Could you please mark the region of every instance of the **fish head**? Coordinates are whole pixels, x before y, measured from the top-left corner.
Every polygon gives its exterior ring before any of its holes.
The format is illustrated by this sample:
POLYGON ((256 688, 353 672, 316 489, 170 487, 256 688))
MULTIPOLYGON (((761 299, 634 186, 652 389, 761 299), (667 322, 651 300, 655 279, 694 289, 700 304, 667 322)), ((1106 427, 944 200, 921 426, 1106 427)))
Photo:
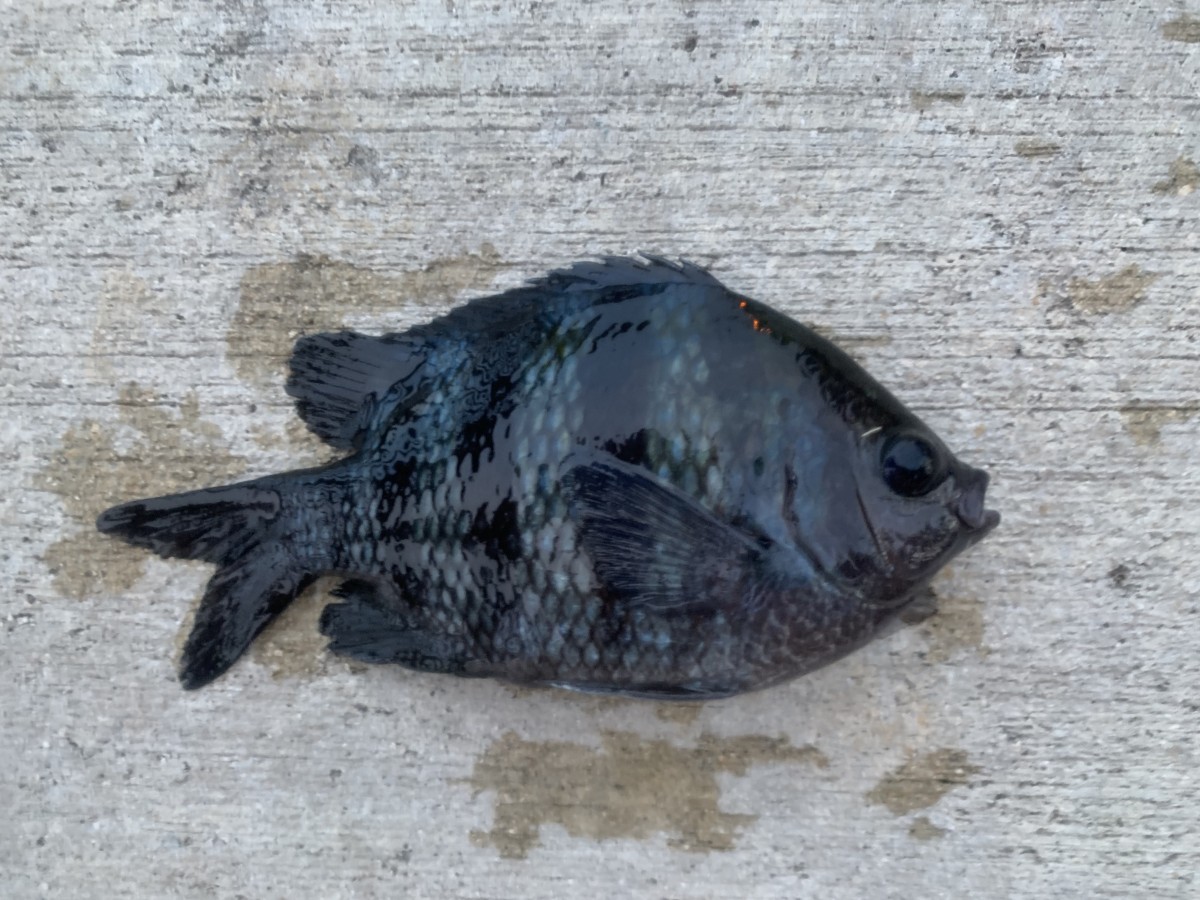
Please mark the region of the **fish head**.
POLYGON ((985 499, 989 475, 962 462, 920 421, 907 415, 859 434, 850 461, 854 498, 846 507, 849 531, 867 539, 859 542, 858 555, 846 574, 857 575, 872 588, 867 592, 879 605, 888 606, 903 602, 924 586, 945 563, 986 536, 1000 523, 1000 513, 986 508, 985 499))
POLYGON ((931 579, 947 561, 982 539, 1000 523, 999 513, 985 507, 988 473, 959 461, 933 431, 840 350, 814 335, 807 335, 806 374, 816 373, 820 400, 804 407, 813 412, 808 436, 794 444, 786 464, 783 512, 795 547, 844 593, 884 612, 897 609, 926 587, 931 579))
POLYGON ((1000 523, 999 513, 985 506, 989 475, 958 460, 930 430, 909 415, 859 432, 846 432, 846 443, 825 458, 817 470, 810 464, 795 489, 785 490, 784 510, 795 544, 842 592, 884 612, 896 610, 926 587, 934 574, 952 558, 979 541, 1000 523))

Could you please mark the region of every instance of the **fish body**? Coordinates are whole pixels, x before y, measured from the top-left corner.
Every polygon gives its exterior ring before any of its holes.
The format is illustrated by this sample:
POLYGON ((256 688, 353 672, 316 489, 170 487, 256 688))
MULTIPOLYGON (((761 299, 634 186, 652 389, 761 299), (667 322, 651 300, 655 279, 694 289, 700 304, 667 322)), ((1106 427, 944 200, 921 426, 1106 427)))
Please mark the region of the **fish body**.
POLYGON ((693 264, 613 258, 556 272, 523 288, 469 303, 426 325, 378 337, 349 332, 304 336, 295 346, 288 389, 310 429, 349 455, 325 467, 113 507, 99 517, 98 528, 160 553, 217 563, 183 654, 181 681, 196 688, 226 671, 273 616, 318 575, 335 574, 345 579, 320 621, 333 653, 422 670, 658 698, 722 697, 775 684, 829 662, 869 639, 920 593, 940 566, 995 527, 999 515, 983 508, 987 475, 957 461, 931 431, 834 345, 785 315, 728 289, 693 264))

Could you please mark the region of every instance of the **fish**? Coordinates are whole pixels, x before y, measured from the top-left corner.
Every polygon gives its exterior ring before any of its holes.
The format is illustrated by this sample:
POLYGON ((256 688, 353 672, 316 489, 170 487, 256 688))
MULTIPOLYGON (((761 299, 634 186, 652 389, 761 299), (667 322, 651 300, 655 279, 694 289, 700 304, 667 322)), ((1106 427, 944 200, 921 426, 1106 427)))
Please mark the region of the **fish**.
POLYGON ((407 331, 373 336, 350 330, 304 335, 295 343, 286 388, 307 427, 343 455, 326 465, 113 506, 97 517, 98 530, 161 555, 215 564, 182 652, 178 678, 185 689, 201 688, 226 672, 270 621, 319 576, 341 578, 318 623, 333 655, 416 670, 643 698, 691 700, 727 697, 781 683, 835 660, 891 628, 906 609, 920 606, 936 571, 998 526, 1000 514, 984 506, 989 475, 958 460, 934 433, 838 347, 791 317, 733 290, 694 263, 647 255, 583 261, 502 293, 477 299, 407 331))

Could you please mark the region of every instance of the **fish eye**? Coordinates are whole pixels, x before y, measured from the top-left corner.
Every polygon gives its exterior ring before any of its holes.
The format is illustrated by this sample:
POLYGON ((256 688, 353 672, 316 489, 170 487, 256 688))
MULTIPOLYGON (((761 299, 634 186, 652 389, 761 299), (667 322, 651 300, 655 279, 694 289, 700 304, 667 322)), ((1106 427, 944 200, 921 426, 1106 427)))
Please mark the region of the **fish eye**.
POLYGON ((917 497, 926 494, 943 481, 947 474, 947 468, 940 452, 923 438, 907 433, 891 436, 884 444, 881 453, 881 463, 883 479, 892 492, 905 497, 917 497))

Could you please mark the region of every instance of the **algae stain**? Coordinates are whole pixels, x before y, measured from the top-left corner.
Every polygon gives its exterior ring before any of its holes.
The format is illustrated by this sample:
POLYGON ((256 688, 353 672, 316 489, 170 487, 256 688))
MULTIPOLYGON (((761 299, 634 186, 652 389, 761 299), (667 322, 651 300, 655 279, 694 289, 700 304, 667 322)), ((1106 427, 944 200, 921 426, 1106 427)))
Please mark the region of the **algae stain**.
POLYGON ((938 103, 961 105, 967 95, 962 91, 925 91, 911 90, 910 95, 910 100, 913 107, 920 112, 927 111, 938 103))
POLYGON ((649 740, 627 731, 602 731, 600 748, 565 742, 526 741, 510 731, 502 736, 477 760, 470 782, 476 793, 491 791, 496 795, 493 827, 488 831, 472 831, 470 840, 477 845, 494 847, 506 858, 525 858, 538 843, 541 825, 558 824, 572 836, 596 840, 631 839, 646 840, 660 833, 668 835, 668 846, 695 853, 732 850, 743 829, 756 820, 755 815, 724 812, 720 807, 719 773, 743 776, 752 765, 803 764, 826 768, 829 761, 813 746, 794 746, 785 739, 754 736, 723 738, 704 733, 693 748, 678 747, 664 740, 649 740))
POLYGON ((35 485, 58 495, 68 515, 83 526, 83 530, 63 537, 48 548, 43 558, 52 573, 56 587, 63 595, 81 598, 98 589, 115 593, 130 589, 142 574, 147 557, 146 552, 106 538, 94 529, 95 517, 113 503, 229 481, 245 471, 245 459, 230 452, 219 427, 200 418, 198 396, 190 392, 173 411, 165 398, 130 381, 121 390, 116 404, 117 424, 111 425, 88 419, 69 428, 63 435, 60 449, 36 477, 35 485))
POLYGON ((1200 43, 1200 19, 1185 13, 1176 18, 1165 23, 1161 27, 1161 32, 1163 37, 1168 40, 1186 43, 1200 43))
POLYGON ((985 626, 983 613, 984 605, 980 600, 955 594, 948 598, 939 598, 937 613, 923 621, 920 627, 929 644, 925 659, 930 663, 939 664, 948 661, 963 650, 976 651, 985 656, 989 651, 983 644, 985 626))
POLYGON ((404 304, 437 302, 454 299, 464 291, 487 288, 504 265, 495 247, 485 242, 478 252, 436 259, 420 270, 396 275, 386 275, 326 257, 304 257, 289 263, 260 265, 249 270, 241 280, 240 300, 227 335, 228 357, 244 381, 265 386, 282 377, 295 339, 302 334, 343 328, 348 314, 389 312, 404 304))
POLYGON ((1108 277, 1095 280, 1072 278, 1067 285, 1067 295, 1074 308, 1089 314, 1105 314, 1128 311, 1144 301, 1146 289, 1158 279, 1158 274, 1145 272, 1135 263, 1108 277))
POLYGON ((1152 189, 1156 194, 1171 194, 1179 196, 1187 196, 1200 187, 1200 167, 1191 159, 1180 157, 1171 163, 1168 172, 1168 178, 1155 184, 1152 189))
POLYGON ((971 776, 979 773, 982 769, 970 763, 965 750, 942 748, 925 754, 910 757, 908 761, 886 775, 866 796, 868 802, 884 806, 896 816, 931 807, 954 788, 967 784, 971 776))
POLYGON ((1060 153, 1061 145, 1050 141, 1038 139, 1026 139, 1017 141, 1013 148, 1020 157, 1031 159, 1054 157, 1060 153))
POLYGON ((1142 406, 1132 405, 1124 407, 1119 410, 1125 428, 1136 443, 1142 446, 1153 446, 1160 443, 1162 428, 1169 424, 1176 424, 1188 422, 1200 412, 1200 406, 1142 406))

